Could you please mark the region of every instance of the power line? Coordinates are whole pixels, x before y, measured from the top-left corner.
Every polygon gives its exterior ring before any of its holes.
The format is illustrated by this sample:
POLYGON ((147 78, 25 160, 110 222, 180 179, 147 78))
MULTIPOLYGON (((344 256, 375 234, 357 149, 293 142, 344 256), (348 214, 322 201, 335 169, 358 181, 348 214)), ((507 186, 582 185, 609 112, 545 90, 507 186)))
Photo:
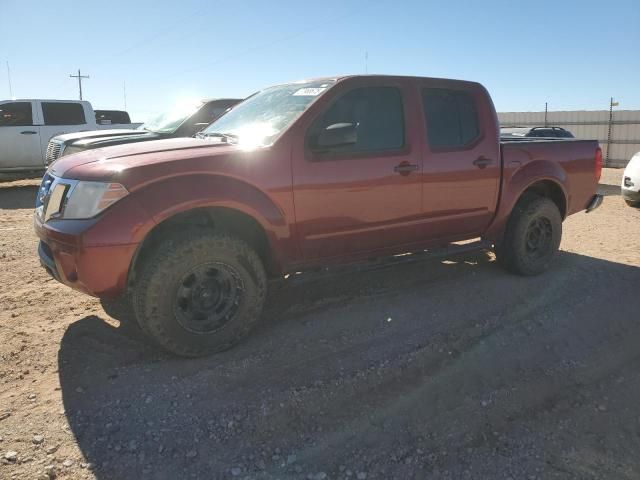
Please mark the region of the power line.
POLYGON ((80 69, 78 69, 78 73, 79 74, 75 75, 70 74, 69 76, 72 78, 76 78, 78 79, 79 93, 79 99, 81 100, 83 99, 82 92, 82 79, 87 79, 91 78, 87 75, 85 76, 81 75, 80 69))

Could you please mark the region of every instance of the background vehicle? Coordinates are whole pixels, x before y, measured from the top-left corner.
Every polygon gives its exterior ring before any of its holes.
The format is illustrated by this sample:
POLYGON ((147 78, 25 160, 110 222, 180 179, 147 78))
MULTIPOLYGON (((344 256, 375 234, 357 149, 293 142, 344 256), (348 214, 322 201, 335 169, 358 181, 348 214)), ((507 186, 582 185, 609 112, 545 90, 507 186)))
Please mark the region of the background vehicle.
POLYGON ((623 197, 626 203, 630 206, 640 208, 640 152, 637 152, 631 159, 625 169, 622 180, 621 191, 623 197))
POLYGON ((574 138, 574 135, 570 132, 560 127, 554 127, 550 126, 546 127, 540 126, 542 127, 500 127, 500 135, 503 137, 528 137, 551 138, 574 138))
POLYGON ((49 139, 57 135, 65 133, 106 128, 118 128, 127 127, 131 128, 132 124, 117 124, 101 125, 96 122, 96 115, 89 101, 60 100, 22 99, 0 101, 0 172, 11 172, 35 170, 41 170, 45 168, 45 159, 49 139))
POLYGON ((596 141, 566 139, 499 139, 497 116, 487 91, 479 83, 429 78, 386 76, 351 76, 275 86, 253 95, 201 132, 201 138, 172 139, 78 154, 58 160, 45 175, 36 207, 35 228, 41 240, 39 250, 41 262, 54 278, 80 291, 106 299, 120 297, 131 301, 140 327, 161 347, 180 355, 197 356, 229 348, 247 333, 260 316, 267 289, 267 278, 316 267, 433 248, 464 240, 482 238, 475 246, 495 249, 498 260, 510 271, 528 276, 547 270, 561 241, 563 219, 574 213, 599 207, 602 197, 596 193, 603 157, 596 141))
POLYGON ((51 139, 47 151, 47 164, 52 163, 60 157, 81 151, 115 145, 178 137, 189 137, 194 135, 223 114, 230 108, 239 103, 242 99, 209 99, 193 104, 180 105, 172 111, 166 112, 143 124, 136 129, 126 130, 80 132, 71 134, 57 136, 51 139))
POLYGON ((96 122, 99 125, 124 124, 128 124, 138 126, 142 123, 135 123, 131 122, 128 112, 120 110, 95 110, 95 114, 96 122))

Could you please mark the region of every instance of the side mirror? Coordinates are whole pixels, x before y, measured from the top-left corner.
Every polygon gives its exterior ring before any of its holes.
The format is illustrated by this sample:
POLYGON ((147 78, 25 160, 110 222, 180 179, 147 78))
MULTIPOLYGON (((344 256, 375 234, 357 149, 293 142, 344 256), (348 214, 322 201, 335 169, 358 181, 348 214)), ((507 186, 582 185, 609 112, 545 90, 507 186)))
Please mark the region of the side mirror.
POLYGON ((317 137, 314 143, 313 141, 313 148, 316 150, 322 150, 335 147, 350 145, 357 143, 357 125, 353 123, 338 123, 327 126, 317 137))

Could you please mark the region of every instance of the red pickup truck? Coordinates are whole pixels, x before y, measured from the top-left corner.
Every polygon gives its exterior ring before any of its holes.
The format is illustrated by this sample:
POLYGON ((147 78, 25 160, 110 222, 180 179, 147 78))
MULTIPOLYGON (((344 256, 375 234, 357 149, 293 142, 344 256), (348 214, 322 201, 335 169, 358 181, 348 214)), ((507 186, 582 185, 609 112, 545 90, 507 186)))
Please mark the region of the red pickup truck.
POLYGON ((428 249, 479 236, 494 249, 498 260, 512 272, 531 276, 547 269, 560 244, 563 219, 576 212, 597 208, 603 199, 596 192, 603 157, 596 141, 568 139, 500 139, 496 113, 488 92, 478 83, 443 79, 391 76, 349 76, 285 84, 263 89, 232 109, 195 138, 122 145, 79 153, 60 159, 45 174, 37 200, 35 222, 41 262, 53 277, 72 288, 104 299, 124 297, 130 301, 140 327, 160 346, 179 355, 198 356, 226 349, 243 337, 260 316, 269 278, 314 267, 428 249))

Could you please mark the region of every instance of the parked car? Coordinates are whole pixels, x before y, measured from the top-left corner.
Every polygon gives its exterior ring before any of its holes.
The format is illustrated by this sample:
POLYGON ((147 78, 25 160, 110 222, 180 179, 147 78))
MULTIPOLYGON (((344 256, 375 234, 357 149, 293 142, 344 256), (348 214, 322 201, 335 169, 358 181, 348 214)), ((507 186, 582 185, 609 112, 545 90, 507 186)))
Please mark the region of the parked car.
POLYGON ((242 99, 208 99, 200 102, 177 105, 172 111, 163 113, 135 129, 123 130, 81 132, 56 136, 50 140, 47 150, 47 164, 51 164, 60 157, 81 151, 115 145, 178 137, 191 137, 223 114, 230 108, 239 103, 242 99))
POLYGON ((603 199, 596 192, 603 158, 596 140, 499 139, 497 116, 487 90, 477 82, 396 76, 346 76, 279 85, 262 90, 231 110, 194 138, 172 139, 85 152, 60 159, 44 175, 34 217, 41 263, 56 280, 90 295, 131 303, 140 327, 155 343, 178 355, 197 356, 227 349, 243 338, 260 317, 267 290, 267 279, 317 267, 427 249, 481 236, 478 246, 494 249, 498 260, 511 272, 532 276, 548 269, 560 244, 563 219, 572 214, 597 208, 603 199))
POLYGON ((574 136, 571 132, 560 127, 547 127, 541 126, 539 127, 501 127, 500 134, 503 137, 524 137, 531 138, 529 137, 554 138, 574 138, 574 136))
POLYGON ((114 124, 104 125, 96 123, 96 115, 89 101, 22 99, 0 101, 0 173, 39 170, 45 170, 45 159, 50 138, 65 133, 101 129, 132 127, 132 124, 114 124))
POLYGON ((640 152, 637 152, 631 159, 625 168, 622 180, 621 191, 623 197, 626 203, 630 206, 640 208, 640 152))
POLYGON ((131 122, 128 112, 120 110, 95 110, 95 114, 96 122, 99 125, 124 124, 128 124, 138 126, 142 123, 135 124, 131 122))

